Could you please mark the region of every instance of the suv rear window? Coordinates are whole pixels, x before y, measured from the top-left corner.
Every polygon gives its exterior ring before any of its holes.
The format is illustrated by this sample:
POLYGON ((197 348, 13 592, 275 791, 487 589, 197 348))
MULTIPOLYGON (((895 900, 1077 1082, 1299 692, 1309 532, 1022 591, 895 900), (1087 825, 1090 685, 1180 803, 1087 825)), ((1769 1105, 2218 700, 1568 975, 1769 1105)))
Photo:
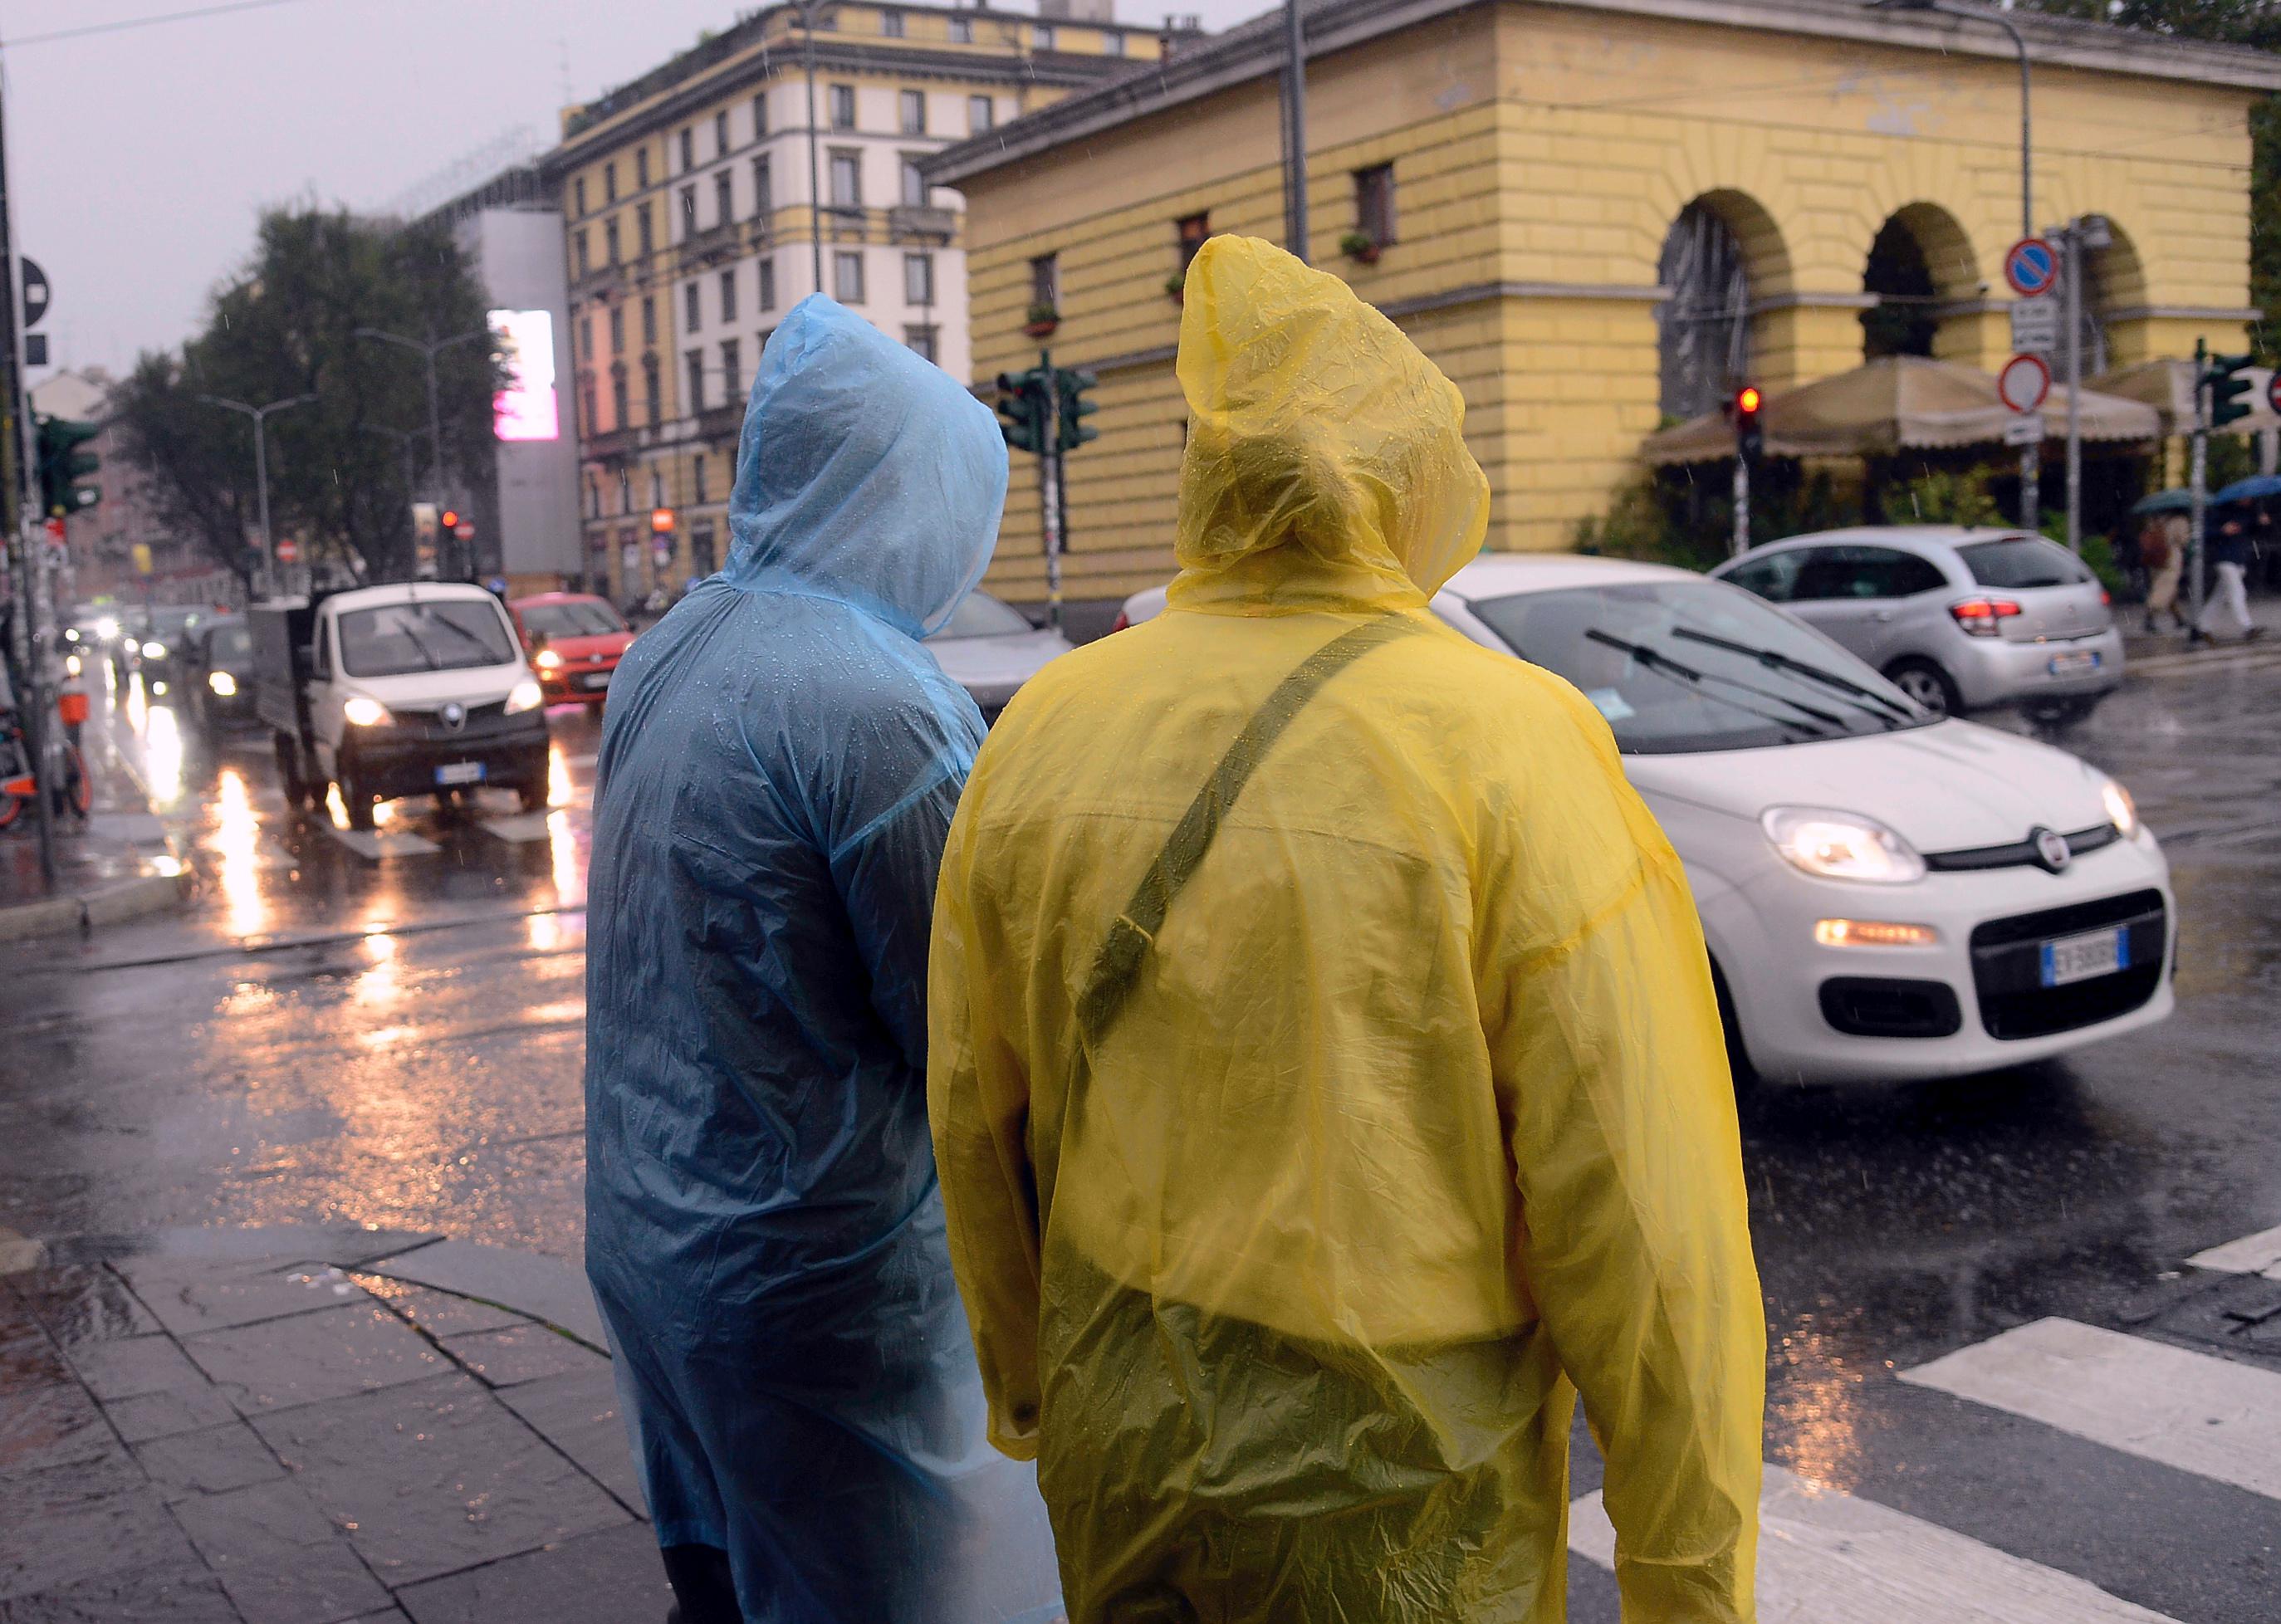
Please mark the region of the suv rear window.
POLYGON ((1988 587, 2018 589, 2085 584, 2096 578, 2087 567, 2063 548, 2045 538, 2020 536, 1958 546, 1957 551, 1977 584, 1988 587))

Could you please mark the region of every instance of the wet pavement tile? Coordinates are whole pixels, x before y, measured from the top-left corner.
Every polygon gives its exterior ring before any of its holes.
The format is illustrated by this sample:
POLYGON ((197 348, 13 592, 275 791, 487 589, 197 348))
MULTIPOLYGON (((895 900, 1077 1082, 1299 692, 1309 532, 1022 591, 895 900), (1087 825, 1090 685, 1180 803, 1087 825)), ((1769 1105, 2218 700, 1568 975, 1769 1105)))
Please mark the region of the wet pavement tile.
POLYGON ((494 1388, 504 1388, 577 1371, 598 1369, 607 1373, 609 1367, 607 1359, 545 1326, 531 1323, 509 1329, 445 1338, 442 1347, 454 1358, 494 1388))
POLYGON ((673 1601, 651 1528, 637 1524, 576 1538, 525 1555, 403 1589, 398 1599, 415 1624, 658 1624, 673 1601))
POLYGON ((236 1420, 238 1412, 228 1396, 209 1383, 199 1388, 147 1395, 113 1402, 104 1407, 112 1425, 128 1443, 135 1444, 236 1420))
POLYGON ((201 1262, 166 1257, 130 1259, 115 1265, 166 1329, 182 1336, 322 1310, 359 1296, 358 1288, 339 1270, 326 1266, 296 1266, 290 1258, 229 1262, 201 1262))
POLYGON ((392 1588, 536 1549, 542 1544, 626 1522, 629 1513, 474 1380, 456 1374, 255 1419, 255 1428, 288 1464, 321 1508, 347 1532, 368 1563, 392 1588))
POLYGON ((47 1332, 20 1306, 0 1296, 0 1396, 33 1386, 68 1382, 73 1379, 47 1332))
POLYGON ((242 1421, 234 1420, 225 1425, 166 1436, 136 1445, 133 1452, 165 1498, 170 1501, 194 1496, 219 1494, 282 1476, 282 1469, 265 1443, 242 1421))
POLYGON ((366 1392, 427 1377, 449 1367, 429 1343, 384 1309, 360 1295, 357 1303, 213 1332, 186 1339, 184 1346, 198 1365, 228 1392, 241 1411, 249 1415, 366 1392))
POLYGON ((500 1392, 499 1399, 639 1515, 646 1505, 611 1370, 604 1365, 517 1386, 500 1392))
POLYGON ((297 1481, 282 1480, 179 1503, 174 1512, 194 1545, 216 1574, 249 1624, 335 1624, 387 1605, 388 1596, 348 1542, 297 1481))
POLYGON ((114 1573, 33 1597, 0 1600, 0 1624, 241 1624, 241 1614, 228 1600, 220 1583, 193 1554, 185 1560, 122 1573, 114 1573))
POLYGON ((16 1474, 101 1460, 120 1454, 119 1444, 100 1408, 77 1382, 40 1382, 27 1385, 0 1387, 0 1483, 16 1474))
POLYGON ((5 1285, 24 1308, 66 1349, 103 1339, 147 1334, 162 1327, 117 1274, 98 1264, 39 1268, 10 1277, 5 1285))
POLYGON ((390 1309, 431 1335, 445 1337, 495 1330, 532 1323, 518 1313, 479 1300, 376 1275, 358 1274, 352 1277, 365 1290, 386 1303, 390 1309))
POLYGON ((7 1512, 0 1525, 0 1599, 43 1596, 102 1578, 148 1569, 188 1571, 197 1565, 195 1553, 137 1465, 121 1454, 118 1458, 58 1466, 0 1479, 0 1504, 7 1512))
POLYGON ((105 1403, 151 1394, 197 1388, 207 1385, 207 1378, 185 1355, 171 1337, 162 1334, 93 1342, 70 1352, 70 1363, 97 1398, 105 1403))

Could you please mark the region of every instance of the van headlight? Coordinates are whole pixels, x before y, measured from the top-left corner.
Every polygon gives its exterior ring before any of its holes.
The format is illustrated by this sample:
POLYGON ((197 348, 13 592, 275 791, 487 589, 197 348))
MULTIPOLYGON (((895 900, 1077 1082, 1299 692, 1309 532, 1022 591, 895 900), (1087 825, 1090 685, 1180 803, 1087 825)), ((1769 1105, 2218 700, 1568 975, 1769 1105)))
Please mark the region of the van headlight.
POLYGON ((1795 868, 1815 877, 1880 884, 1903 884, 1921 879, 1927 871, 1923 859, 1899 835, 1876 820, 1860 814, 1814 808, 1776 807, 1763 813, 1761 826, 1778 853, 1795 868))
POLYGON ((344 701, 343 713, 347 723, 359 727, 375 727, 390 724, 392 719, 387 708, 376 700, 364 695, 352 695, 344 701))
POLYGON ((2115 779, 2108 777, 2100 785, 2101 799, 2109 820, 2125 839, 2134 839, 2141 827, 2134 800, 2127 790, 2115 779))
POLYGON ((505 703, 504 715, 514 715, 535 708, 542 703, 543 696, 538 683, 527 678, 519 682, 511 692, 505 703))
POLYGON ((232 673, 226 670, 218 669, 208 673, 207 684, 213 694, 220 698, 232 698, 237 693, 237 684, 232 673))
POLYGON ((154 661, 163 660, 166 657, 167 650, 164 643, 151 641, 142 645, 141 652, 143 657, 154 661))

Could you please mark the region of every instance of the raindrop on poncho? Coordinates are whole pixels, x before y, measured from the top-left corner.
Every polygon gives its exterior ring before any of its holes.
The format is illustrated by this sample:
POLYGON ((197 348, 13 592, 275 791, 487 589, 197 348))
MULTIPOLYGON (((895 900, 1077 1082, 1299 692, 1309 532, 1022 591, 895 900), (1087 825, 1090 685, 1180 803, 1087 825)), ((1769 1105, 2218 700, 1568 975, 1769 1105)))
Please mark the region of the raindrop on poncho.
POLYGON ((977 583, 993 546, 1007 483, 1007 456, 993 416, 949 376, 818 296, 793 310, 767 344, 742 434, 728 563, 635 642, 615 678, 599 767, 588 936, 588 1272, 609 1327, 640 1472, 661 1543, 726 1548, 751 1624, 992 1624, 1055 1612, 1051 1544, 1032 1475, 987 1448, 983 1396, 950 1269, 924 1107, 924 985, 930 910, 942 842, 983 730, 974 705, 919 643, 977 583))
POLYGON ((1259 242, 1221 236, 1204 245, 1187 275, 1178 367, 1190 415, 1169 612, 1050 664, 1015 698, 980 754, 944 859, 932 967, 930 1103, 957 1264, 1001 1449, 1039 1461, 1073 1624, 1551 1624, 1562 1616, 1567 1445, 1578 1389, 1602 1446, 1628 1620, 1730 1624, 1751 1617, 1764 1347, 1730 1082, 1704 943, 1680 862, 1626 778, 1605 722, 1558 677, 1467 641, 1430 615, 1428 598, 1481 543, 1488 492, 1463 438, 1459 394, 1395 327, 1338 282, 1259 242))

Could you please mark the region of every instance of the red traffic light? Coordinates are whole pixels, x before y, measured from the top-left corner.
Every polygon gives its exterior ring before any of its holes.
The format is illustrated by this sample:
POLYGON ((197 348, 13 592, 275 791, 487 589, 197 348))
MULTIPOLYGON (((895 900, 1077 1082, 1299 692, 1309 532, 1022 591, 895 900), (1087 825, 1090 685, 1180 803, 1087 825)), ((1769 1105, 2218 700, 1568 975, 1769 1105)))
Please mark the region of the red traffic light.
POLYGON ((1736 397, 1736 406, 1738 412, 1745 415, 1753 414, 1759 412, 1763 403, 1761 391, 1757 386, 1746 385, 1739 390, 1736 397))
POLYGON ((649 519, 653 534, 661 536, 670 534, 676 527, 676 512, 669 507, 661 507, 653 509, 649 519))
POLYGON ((448 532, 455 530, 460 522, 460 517, 455 510, 445 509, 441 514, 439 522, 442 530, 448 532))

